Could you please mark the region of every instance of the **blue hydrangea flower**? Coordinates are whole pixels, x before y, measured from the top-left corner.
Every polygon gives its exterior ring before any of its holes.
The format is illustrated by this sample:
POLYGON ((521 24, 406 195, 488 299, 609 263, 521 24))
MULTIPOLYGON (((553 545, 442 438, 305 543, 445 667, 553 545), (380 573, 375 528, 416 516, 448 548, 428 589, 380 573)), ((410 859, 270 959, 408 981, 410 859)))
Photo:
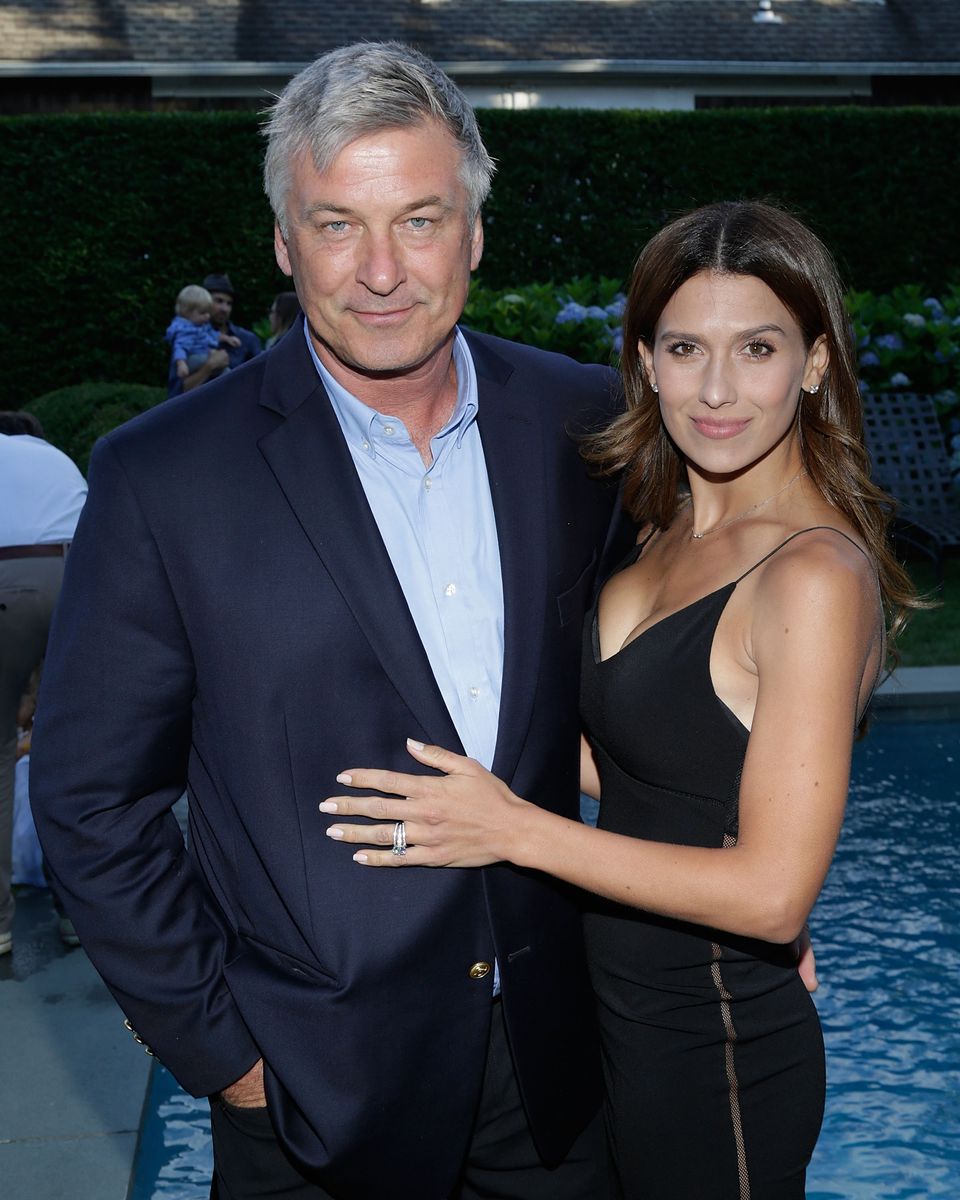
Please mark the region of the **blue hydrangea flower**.
POLYGON ((622 352, 623 344, 623 334, 621 329, 617 329, 613 335, 612 343, 614 351, 618 354, 622 352))
POLYGON ((626 306, 626 298, 623 294, 618 294, 611 303, 606 306, 606 313, 610 316, 619 319, 623 316, 626 306))
POLYGON ((904 314, 903 319, 904 324, 908 325, 915 328, 923 328, 927 325, 925 317, 917 313, 908 312, 904 314))
POLYGON ((891 387, 900 388, 909 386, 911 381, 905 373, 901 372, 896 372, 891 378, 889 382, 891 387))
POLYGON ((877 335, 874 339, 876 345, 886 349, 895 350, 899 350, 903 348, 903 341, 901 335, 894 333, 877 335))
POLYGON ((560 323, 581 322, 587 317, 587 309, 582 305, 574 301, 570 300, 563 306, 557 314, 555 319, 555 323, 560 323))
POLYGON ((609 314, 607 313, 606 309, 596 305, 591 305, 586 310, 586 317, 606 321, 609 314))
POLYGON ((930 310, 931 317, 936 320, 942 319, 945 315, 945 311, 941 302, 935 297, 928 297, 922 302, 924 307, 930 310))
POLYGON ((878 356, 873 350, 867 350, 859 356, 859 361, 861 366, 878 366, 880 361, 878 356))

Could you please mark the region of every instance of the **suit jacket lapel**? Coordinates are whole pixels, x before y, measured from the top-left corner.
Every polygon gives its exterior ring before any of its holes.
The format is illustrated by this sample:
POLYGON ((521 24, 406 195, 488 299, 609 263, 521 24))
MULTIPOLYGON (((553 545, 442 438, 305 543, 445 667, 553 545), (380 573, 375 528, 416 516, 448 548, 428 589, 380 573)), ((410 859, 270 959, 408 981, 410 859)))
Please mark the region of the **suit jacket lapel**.
POLYGON ((449 716, 336 417, 297 326, 269 355, 261 395, 261 404, 286 418, 258 442, 261 451, 304 531, 391 680, 432 742, 461 751, 460 739, 449 716))
POLYGON ((478 419, 498 533, 504 601, 504 662, 497 744, 493 768, 495 774, 509 782, 517 766, 530 721, 539 672, 546 593, 545 472, 542 432, 534 405, 524 403, 524 397, 507 385, 513 368, 484 345, 467 334, 476 367, 479 395, 478 419))

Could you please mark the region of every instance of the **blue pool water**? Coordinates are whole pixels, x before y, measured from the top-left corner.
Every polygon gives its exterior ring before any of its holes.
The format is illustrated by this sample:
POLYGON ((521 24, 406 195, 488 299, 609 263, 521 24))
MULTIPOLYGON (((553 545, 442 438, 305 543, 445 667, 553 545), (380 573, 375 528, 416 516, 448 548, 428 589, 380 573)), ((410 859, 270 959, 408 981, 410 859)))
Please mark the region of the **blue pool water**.
MULTIPOLYGON (((960 1198, 960 725, 946 723, 878 724, 857 748, 847 818, 834 865, 811 921, 821 985, 816 997, 827 1045, 828 1088, 825 1124, 808 1177, 808 1200, 904 1200, 931 1197, 960 1198)), ((155 1070, 144 1125, 132 1200, 207 1200, 210 1178, 209 1118, 206 1102, 191 1099, 159 1065, 155 1070)))

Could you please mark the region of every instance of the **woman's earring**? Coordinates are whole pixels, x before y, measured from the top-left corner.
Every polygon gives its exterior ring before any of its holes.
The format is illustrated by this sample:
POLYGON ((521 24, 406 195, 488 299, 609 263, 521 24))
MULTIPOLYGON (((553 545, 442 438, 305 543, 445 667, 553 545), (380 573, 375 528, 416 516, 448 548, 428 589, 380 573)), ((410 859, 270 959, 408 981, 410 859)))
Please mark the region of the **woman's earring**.
POLYGON ((650 387, 651 385, 652 391, 656 394, 658 394, 658 387, 655 382, 651 381, 650 387))
POLYGON ((814 395, 819 391, 819 384, 815 384, 810 386, 807 390, 809 394, 814 395))

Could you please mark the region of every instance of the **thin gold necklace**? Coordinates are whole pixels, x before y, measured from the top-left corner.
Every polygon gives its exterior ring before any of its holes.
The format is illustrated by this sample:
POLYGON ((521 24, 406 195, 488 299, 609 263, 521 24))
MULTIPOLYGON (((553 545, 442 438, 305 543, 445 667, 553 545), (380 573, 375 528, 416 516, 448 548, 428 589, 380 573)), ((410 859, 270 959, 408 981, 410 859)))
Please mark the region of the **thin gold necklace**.
MULTIPOLYGON (((802 467, 799 472, 777 491, 764 499, 752 505, 736 516, 730 519, 698 533, 691 528, 691 537, 695 540, 700 540, 711 534, 719 531, 738 522, 767 505, 793 485, 805 472, 805 467, 802 467)), ((692 509, 692 495, 690 501, 692 509)))

